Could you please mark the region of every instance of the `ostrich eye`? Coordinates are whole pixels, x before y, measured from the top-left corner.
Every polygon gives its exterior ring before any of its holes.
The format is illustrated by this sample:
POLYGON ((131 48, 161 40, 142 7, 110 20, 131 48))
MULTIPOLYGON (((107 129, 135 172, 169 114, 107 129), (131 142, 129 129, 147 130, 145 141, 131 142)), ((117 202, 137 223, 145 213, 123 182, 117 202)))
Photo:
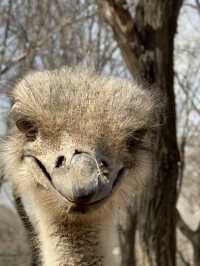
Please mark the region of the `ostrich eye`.
POLYGON ((35 122, 25 118, 21 118, 16 121, 16 125, 19 130, 24 133, 29 141, 34 141, 36 138, 36 136, 38 132, 38 128, 36 123, 35 122))
POLYGON ((129 152, 134 152, 136 148, 143 148, 144 144, 144 137, 147 131, 146 129, 139 129, 135 131, 128 137, 127 142, 127 147, 129 152))

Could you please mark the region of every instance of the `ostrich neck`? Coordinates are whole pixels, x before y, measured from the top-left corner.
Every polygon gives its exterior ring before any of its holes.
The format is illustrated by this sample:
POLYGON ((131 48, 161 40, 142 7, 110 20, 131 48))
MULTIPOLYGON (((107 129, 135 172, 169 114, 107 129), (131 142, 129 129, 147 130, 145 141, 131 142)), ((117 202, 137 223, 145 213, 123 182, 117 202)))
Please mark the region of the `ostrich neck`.
POLYGON ((80 224, 72 222, 67 222, 64 224, 53 224, 48 226, 46 223, 40 226, 39 239, 41 246, 42 266, 104 266, 105 255, 103 251, 103 247, 101 237, 101 233, 100 226, 94 225, 90 225, 80 224))

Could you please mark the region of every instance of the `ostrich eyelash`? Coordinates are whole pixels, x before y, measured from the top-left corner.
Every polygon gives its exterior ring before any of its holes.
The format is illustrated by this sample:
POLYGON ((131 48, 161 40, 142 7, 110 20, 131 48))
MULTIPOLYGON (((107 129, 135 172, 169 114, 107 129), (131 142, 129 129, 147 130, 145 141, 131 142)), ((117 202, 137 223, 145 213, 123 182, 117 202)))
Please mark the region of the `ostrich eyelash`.
POLYGON ((147 131, 146 129, 139 129, 135 131, 131 134, 129 136, 126 143, 127 143, 127 147, 130 153, 131 152, 132 152, 136 150, 136 148, 139 149, 146 150, 147 148, 144 141, 144 138, 147 131))

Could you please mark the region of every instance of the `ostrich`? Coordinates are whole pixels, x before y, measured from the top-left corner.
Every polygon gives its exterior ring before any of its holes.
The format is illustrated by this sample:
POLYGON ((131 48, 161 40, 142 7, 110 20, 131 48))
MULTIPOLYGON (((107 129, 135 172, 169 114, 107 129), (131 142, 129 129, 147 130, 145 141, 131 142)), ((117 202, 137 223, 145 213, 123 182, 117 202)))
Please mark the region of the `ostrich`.
POLYGON ((143 189, 152 173, 151 139, 156 107, 155 98, 150 91, 143 89, 138 83, 111 77, 101 76, 93 72, 76 68, 64 68, 60 70, 37 72, 29 73, 25 78, 18 82, 12 92, 12 100, 13 104, 9 115, 10 127, 8 134, 2 144, 1 158, 3 162, 4 174, 10 179, 19 212, 24 223, 29 232, 32 248, 36 247, 40 263, 33 262, 33 265, 52 266, 107 266, 115 265, 109 253, 109 247, 113 232, 113 221, 118 210, 125 210, 131 196, 143 189))

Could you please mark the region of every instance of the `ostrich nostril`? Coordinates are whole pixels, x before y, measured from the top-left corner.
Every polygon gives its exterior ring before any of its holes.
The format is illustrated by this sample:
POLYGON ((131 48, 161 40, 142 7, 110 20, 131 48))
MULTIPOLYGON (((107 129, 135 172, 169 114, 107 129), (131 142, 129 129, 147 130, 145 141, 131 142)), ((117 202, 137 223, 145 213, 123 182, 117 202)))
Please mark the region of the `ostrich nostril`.
POLYGON ((107 161, 103 160, 100 161, 100 162, 103 167, 108 168, 109 165, 107 161))
POLYGON ((74 151, 74 155, 77 155, 82 153, 83 152, 76 149, 74 151))
POLYGON ((65 163, 66 159, 64 156, 59 156, 57 159, 55 167, 58 168, 63 167, 65 163))
POLYGON ((109 164, 106 160, 102 159, 104 160, 101 160, 99 165, 101 170, 101 173, 105 175, 108 175, 110 170, 109 168, 109 164))

